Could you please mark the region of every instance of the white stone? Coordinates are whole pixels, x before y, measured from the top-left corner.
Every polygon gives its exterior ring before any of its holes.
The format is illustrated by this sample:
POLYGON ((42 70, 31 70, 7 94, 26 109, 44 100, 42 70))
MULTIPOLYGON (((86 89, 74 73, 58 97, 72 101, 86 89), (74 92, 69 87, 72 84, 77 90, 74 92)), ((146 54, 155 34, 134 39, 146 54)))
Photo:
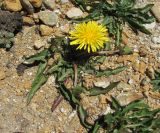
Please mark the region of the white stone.
POLYGON ((156 22, 155 22, 148 24, 144 24, 144 27, 147 29, 154 29, 156 25, 156 22))
POLYGON ((79 8, 72 7, 74 8, 72 8, 69 10, 68 10, 66 14, 68 18, 75 18, 80 17, 84 14, 83 13, 79 8))
POLYGON ((55 85, 55 80, 56 80, 54 76, 53 75, 48 78, 48 82, 46 82, 50 85, 55 85))
POLYGON ((109 86, 110 82, 102 81, 96 81, 98 82, 94 82, 94 84, 96 87, 100 87, 105 88, 108 86, 109 86))
POLYGON ((156 36, 152 37, 152 42, 156 44, 160 44, 160 36, 156 36))
POLYGON ((62 2, 63 4, 69 2, 68 0, 61 0, 61 4, 62 2))

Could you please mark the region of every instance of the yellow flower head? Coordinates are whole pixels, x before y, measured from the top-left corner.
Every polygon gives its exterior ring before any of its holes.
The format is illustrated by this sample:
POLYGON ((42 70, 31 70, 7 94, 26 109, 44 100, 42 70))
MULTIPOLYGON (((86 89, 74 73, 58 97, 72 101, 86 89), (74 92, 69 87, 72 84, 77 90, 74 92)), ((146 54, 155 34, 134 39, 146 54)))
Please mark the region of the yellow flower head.
POLYGON ((71 40, 70 45, 78 45, 77 49, 83 49, 88 51, 88 53, 93 52, 95 52, 101 48, 105 47, 104 46, 104 43, 108 41, 109 41, 108 35, 108 31, 104 26, 100 25, 98 25, 98 23, 94 21, 90 21, 87 23, 83 22, 85 23, 77 24, 74 29, 74 30, 70 32, 70 37, 69 37, 71 40))

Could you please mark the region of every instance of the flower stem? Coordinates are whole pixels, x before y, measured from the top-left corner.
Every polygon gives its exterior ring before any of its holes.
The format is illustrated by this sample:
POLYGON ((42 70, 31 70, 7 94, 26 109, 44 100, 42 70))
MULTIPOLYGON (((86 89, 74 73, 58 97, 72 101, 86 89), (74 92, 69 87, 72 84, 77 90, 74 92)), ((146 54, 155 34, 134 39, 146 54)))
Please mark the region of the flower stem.
POLYGON ((76 87, 77 83, 78 74, 77 65, 74 61, 73 65, 74 69, 74 87, 76 87))

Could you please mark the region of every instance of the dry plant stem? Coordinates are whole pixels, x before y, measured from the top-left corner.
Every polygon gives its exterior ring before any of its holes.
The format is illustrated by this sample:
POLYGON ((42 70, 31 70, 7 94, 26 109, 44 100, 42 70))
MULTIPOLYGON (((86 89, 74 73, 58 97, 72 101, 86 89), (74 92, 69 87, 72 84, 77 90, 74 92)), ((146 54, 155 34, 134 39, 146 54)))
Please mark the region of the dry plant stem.
POLYGON ((121 51, 120 50, 116 50, 114 51, 102 51, 94 53, 91 53, 91 56, 108 56, 117 54, 121 51))
POLYGON ((78 72, 77 68, 77 65, 74 61, 73 65, 74 69, 74 87, 76 87, 77 83, 78 72))
POLYGON ((64 99, 62 95, 59 95, 54 101, 52 105, 51 109, 52 113, 62 101, 64 99))

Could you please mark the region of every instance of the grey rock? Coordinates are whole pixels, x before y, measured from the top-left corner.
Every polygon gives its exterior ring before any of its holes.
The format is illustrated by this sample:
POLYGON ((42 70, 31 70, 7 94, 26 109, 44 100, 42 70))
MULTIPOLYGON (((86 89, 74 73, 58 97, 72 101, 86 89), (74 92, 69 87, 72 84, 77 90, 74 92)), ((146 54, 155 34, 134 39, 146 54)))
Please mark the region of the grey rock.
POLYGON ((50 11, 43 11, 39 12, 38 16, 39 14, 39 19, 45 24, 49 26, 53 26, 57 24, 58 20, 58 17, 54 12, 50 11))
POLYGON ((34 12, 34 8, 29 1, 30 0, 20 0, 21 3, 23 8, 30 14, 33 14, 34 12))
POLYGON ((56 5, 55 4, 55 0, 43 0, 43 2, 45 6, 47 9, 54 10, 56 5))
POLYGON ((153 36, 152 39, 151 39, 154 44, 160 44, 160 36, 153 36))
POLYGON ((72 9, 68 10, 66 14, 68 18, 77 18, 82 16, 83 14, 83 12, 78 8, 73 7, 74 8, 70 8, 72 9))

